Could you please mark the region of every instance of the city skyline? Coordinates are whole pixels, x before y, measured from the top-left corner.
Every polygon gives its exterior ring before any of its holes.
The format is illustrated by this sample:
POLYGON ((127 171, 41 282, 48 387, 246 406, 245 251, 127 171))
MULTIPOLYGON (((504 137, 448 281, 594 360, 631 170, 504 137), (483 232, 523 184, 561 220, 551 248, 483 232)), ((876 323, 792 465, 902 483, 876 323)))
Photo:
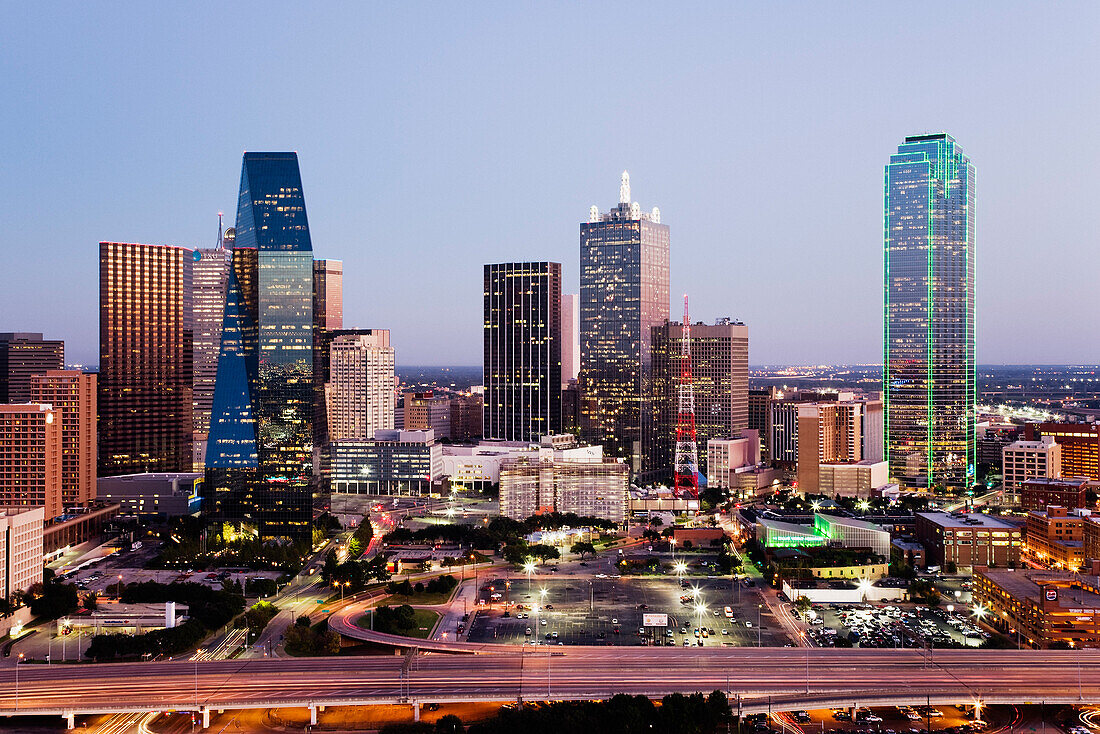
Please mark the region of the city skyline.
POLYGON ((983 264, 979 280, 978 363, 1097 363, 1100 346, 1071 344, 1069 333, 1096 331, 1097 317, 1053 330, 1043 309, 1032 308, 1019 294, 1039 294, 1050 313, 1070 312, 1097 264, 1087 217, 1094 187, 1077 177, 1100 161, 1099 143, 1080 133, 1093 117, 1091 99, 1075 91, 1074 74, 1097 60, 1089 29, 1097 11, 1091 6, 1048 8, 1012 5, 991 19, 978 8, 951 8, 957 28, 944 35, 933 12, 897 23, 899 11, 866 5, 861 10, 696 8, 667 17, 648 5, 626 14, 595 8, 579 26, 567 8, 538 13, 520 7, 484 15, 475 8, 448 43, 432 45, 454 18, 409 23, 404 11, 370 12, 338 22, 317 9, 291 23, 250 16, 268 38, 297 34, 277 73, 256 77, 232 104, 228 70, 244 67, 255 50, 234 38, 241 11, 229 9, 199 23, 183 13, 130 13, 151 29, 130 52, 99 50, 133 47, 125 24, 78 9, 59 18, 34 8, 16 20, 8 53, 27 62, 0 82, 11 103, 1 118, 14 137, 30 143, 12 150, 5 198, 12 208, 10 242, 19 246, 28 271, 50 268, 67 287, 63 299, 30 286, 22 268, 8 268, 0 289, 4 311, 23 315, 20 327, 68 340, 70 362, 94 363, 95 242, 117 240, 208 248, 216 241, 216 211, 232 211, 231 171, 241 150, 299 150, 321 250, 346 260, 348 326, 391 329, 401 364, 478 364, 478 291, 458 284, 476 282, 482 262, 549 260, 563 262, 563 292, 577 292, 573 226, 621 169, 630 170, 640 200, 661 202, 665 221, 678 231, 671 262, 671 293, 691 292, 699 320, 730 316, 754 325, 752 364, 870 363, 879 361, 880 162, 903 135, 944 129, 963 142, 981 172, 983 264), (452 308, 436 311, 407 308, 416 293, 393 286, 411 251, 430 277, 446 277, 452 308), (620 42, 585 43, 612 16, 625 33, 661 24, 662 42, 652 55, 620 42), (302 89, 304 107, 331 110, 331 115, 276 114, 275 80, 302 89), (48 210, 47 187, 67 177, 82 193, 60 216, 48 210), (802 294, 823 276, 847 297, 825 308, 810 308, 802 294), (596 78, 617 77, 582 123, 567 103, 597 95, 596 78), (300 47, 343 47, 311 60, 317 83, 302 84, 300 47), (319 43, 318 33, 360 33, 369 21, 371 44, 319 43), (950 71, 969 80, 972 96, 944 95, 938 80, 950 71), (44 56, 46 28, 73 38, 72 47, 44 56), (154 39, 193 54, 168 65, 150 45, 154 39), (919 59, 923 72, 898 88, 895 81, 919 59), (1047 129, 1042 150, 1015 143, 1047 129), (527 23, 531 33, 511 39, 502 27, 527 23), (71 59, 95 53, 95 76, 71 59), (1002 49, 1016 36, 1030 41, 1007 58, 1002 49), (774 41, 791 38, 793 51, 777 58, 774 41), (385 37, 396 26, 425 44, 385 37), (793 296, 776 300, 773 274, 793 296), (641 112, 640 99, 653 97, 658 108, 641 112), (838 155, 836 140, 859 140, 838 155), (1045 257, 1049 243, 1058 243, 1060 257, 1045 257), (132 55, 145 53, 149 64, 131 65, 132 55), (426 57, 404 48, 432 46, 426 57), (218 108, 206 121, 196 109, 218 108), (491 237, 480 223, 493 217, 491 237))

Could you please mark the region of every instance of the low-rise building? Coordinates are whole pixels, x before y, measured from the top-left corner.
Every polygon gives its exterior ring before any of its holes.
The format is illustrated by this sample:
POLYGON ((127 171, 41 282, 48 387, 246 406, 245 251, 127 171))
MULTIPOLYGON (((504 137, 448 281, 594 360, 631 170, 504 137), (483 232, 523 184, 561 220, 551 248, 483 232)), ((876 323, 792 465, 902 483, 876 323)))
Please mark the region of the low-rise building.
POLYGON ((707 440, 707 485, 713 488, 727 490, 735 487, 735 473, 738 469, 758 466, 761 462, 761 449, 759 432, 753 429, 743 429, 738 435, 728 438, 715 438, 707 440))
POLYGON ((1024 532, 1021 527, 1006 520, 977 513, 920 512, 916 514, 915 534, 917 539, 925 548, 929 565, 942 565, 953 563, 958 567, 989 566, 1009 566, 1019 562, 1024 532))
POLYGON ((805 525, 759 517, 757 521, 756 540, 765 547, 783 547, 794 548, 832 545, 846 548, 867 549, 887 560, 890 555, 890 532, 877 525, 859 519, 817 512, 814 516, 812 525, 805 525))
POLYGON ((1083 576, 1069 572, 1026 569, 1008 570, 979 567, 974 570, 973 597, 982 620, 1010 637, 1018 637, 1021 643, 1041 649, 1056 644, 1077 647, 1100 647, 1100 590, 1093 576, 1083 576))
POLYGON ((13 593, 25 591, 43 580, 43 533, 45 514, 44 507, 12 507, 0 509, 0 599, 8 599, 13 593))
POLYGON ((442 474, 447 477, 453 486, 484 488, 498 483, 501 464, 507 459, 537 456, 547 457, 557 461, 603 461, 603 447, 598 445, 578 445, 574 436, 569 433, 541 437, 539 443, 495 440, 482 440, 476 445, 446 445, 442 447, 442 474))
POLYGON ((1076 570, 1082 566, 1084 560, 1083 539, 1084 525, 1082 513, 1089 514, 1087 510, 1070 510, 1065 507, 1050 505, 1044 511, 1034 510, 1028 513, 1027 520, 1026 549, 1040 563, 1061 569, 1076 570))
POLYGON ((1063 479, 1037 478, 1025 480, 1020 491, 1021 506, 1025 511, 1042 510, 1048 506, 1053 505, 1069 508, 1081 508, 1086 507, 1086 496, 1089 482, 1085 477, 1063 479))
POLYGON ((838 496, 861 499, 868 499, 879 496, 889 482, 889 464, 885 461, 863 460, 856 462, 822 463, 817 466, 817 493, 830 497, 838 496))
POLYGON ((142 516, 174 517, 197 514, 200 510, 203 474, 195 472, 175 472, 171 473, 147 473, 97 478, 96 499, 101 502, 120 505, 123 513, 142 516))
POLYGON ((900 538, 894 538, 891 543, 891 562, 901 565, 910 565, 914 568, 922 568, 926 566, 926 556, 924 548, 920 543, 912 539, 900 538))
POLYGON ((332 463, 332 493, 398 495, 425 495, 437 490, 442 477, 442 447, 436 440, 434 430, 376 430, 371 441, 333 441, 330 447, 332 463))
POLYGON ((507 459, 500 468, 500 513, 514 519, 524 519, 532 515, 547 512, 574 513, 581 516, 595 517, 619 523, 625 521, 628 509, 629 466, 616 460, 582 461, 555 460, 544 456, 524 457, 507 459))

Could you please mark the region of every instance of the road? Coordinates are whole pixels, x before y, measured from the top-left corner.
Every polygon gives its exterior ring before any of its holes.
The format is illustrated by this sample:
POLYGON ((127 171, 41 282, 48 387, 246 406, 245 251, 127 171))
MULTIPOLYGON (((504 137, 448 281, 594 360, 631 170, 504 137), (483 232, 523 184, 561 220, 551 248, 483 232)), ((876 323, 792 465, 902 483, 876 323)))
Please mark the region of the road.
POLYGON ((956 701, 1100 701, 1100 651, 937 651, 932 664, 921 650, 878 650, 707 648, 687 652, 669 648, 568 648, 519 649, 480 655, 391 656, 342 658, 228 660, 205 662, 180 661, 71 667, 22 665, 17 687, 13 668, 0 673, 0 714, 18 712, 98 712, 157 709, 232 708, 288 705, 428 701, 601 698, 618 693, 653 695, 723 689, 751 700, 796 703, 836 701, 922 702, 926 695, 956 701), (808 670, 811 696, 801 692, 808 670))

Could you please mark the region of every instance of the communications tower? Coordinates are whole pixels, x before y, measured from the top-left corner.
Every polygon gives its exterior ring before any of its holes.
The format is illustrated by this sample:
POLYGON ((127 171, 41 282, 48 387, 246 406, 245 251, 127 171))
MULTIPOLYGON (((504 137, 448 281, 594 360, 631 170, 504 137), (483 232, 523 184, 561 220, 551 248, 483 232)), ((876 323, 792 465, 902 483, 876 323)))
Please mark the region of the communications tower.
POLYGON ((674 468, 674 491, 679 496, 698 497, 698 468, 693 384, 691 365, 690 324, 688 306, 688 297, 685 293, 681 349, 681 370, 678 393, 678 412, 674 468))

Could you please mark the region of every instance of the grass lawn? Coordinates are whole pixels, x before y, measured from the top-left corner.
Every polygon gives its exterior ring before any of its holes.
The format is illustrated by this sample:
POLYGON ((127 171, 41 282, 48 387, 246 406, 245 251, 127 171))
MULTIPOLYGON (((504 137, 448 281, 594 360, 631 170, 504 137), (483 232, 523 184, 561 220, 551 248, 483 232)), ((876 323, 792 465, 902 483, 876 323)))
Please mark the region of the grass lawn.
MULTIPOLYGON (((440 616, 437 612, 431 610, 418 609, 414 610, 416 624, 415 628, 408 632, 407 636, 426 640, 437 622, 440 616)), ((364 629, 370 629, 372 616, 369 612, 358 618, 356 625, 364 629)))
POLYGON ((405 604, 416 605, 431 605, 447 603, 454 594, 458 587, 446 593, 436 592, 432 593, 426 592, 410 594, 407 598, 401 594, 392 595, 383 599, 378 605, 386 604, 393 605, 405 604))

